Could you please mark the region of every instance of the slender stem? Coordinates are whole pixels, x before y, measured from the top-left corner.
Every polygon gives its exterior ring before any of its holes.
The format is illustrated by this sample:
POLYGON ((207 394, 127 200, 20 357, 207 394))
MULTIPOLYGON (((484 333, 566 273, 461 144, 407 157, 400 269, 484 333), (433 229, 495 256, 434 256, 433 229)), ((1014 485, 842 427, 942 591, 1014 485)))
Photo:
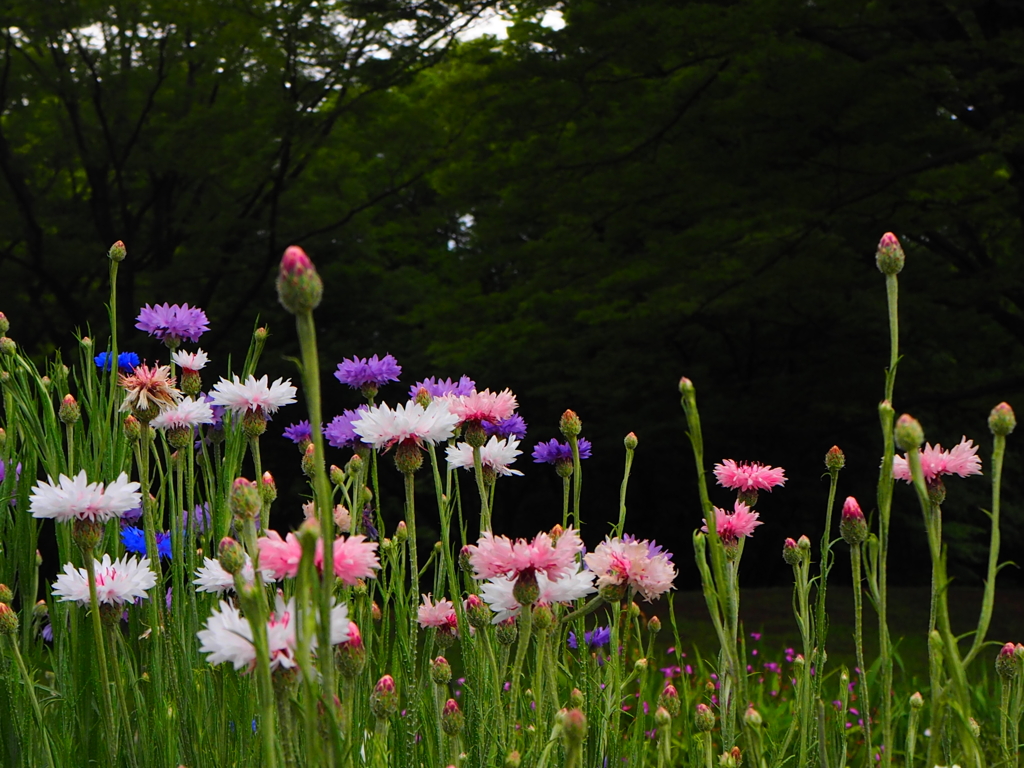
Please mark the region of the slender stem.
POLYGON ((521 674, 528 646, 531 638, 532 626, 532 606, 523 606, 520 615, 519 642, 512 671, 511 682, 511 690, 509 728, 506 741, 511 744, 514 734, 514 727, 519 715, 518 707, 521 682, 521 674))
POLYGON ((112 759, 118 754, 117 733, 113 718, 114 711, 111 698, 109 674, 102 624, 97 593, 95 571, 95 563, 92 548, 83 550, 88 582, 90 601, 90 614, 93 630, 95 649, 100 675, 100 683, 104 708, 103 717, 107 732, 108 746, 112 759))
POLYGON ((562 528, 568 528, 568 521, 570 505, 570 479, 567 477, 563 477, 563 507, 562 528))
POLYGON ((575 530, 580 531, 582 525, 580 513, 582 478, 582 471, 579 451, 578 438, 574 435, 569 435, 568 440, 572 451, 573 459, 573 472, 572 476, 573 490, 573 526, 575 530))
POLYGON ((991 528, 988 566, 981 610, 977 629, 971 646, 964 658, 964 665, 968 666, 983 647, 992 616, 1000 546, 1000 521, 1001 479, 1006 440, 1005 435, 996 434, 994 438, 994 443, 991 464, 992 483, 991 528))
POLYGON ((860 544, 854 544, 851 548, 851 565, 853 581, 853 591, 855 614, 855 642, 858 671, 858 685, 862 703, 859 709, 864 713, 865 741, 868 746, 868 750, 870 754, 871 736, 871 708, 870 703, 868 671, 865 661, 863 647, 863 624, 861 582, 861 565, 862 550, 860 544))
POLYGON ((814 684, 815 693, 819 694, 824 678, 824 665, 827 657, 826 644, 828 629, 828 617, 826 611, 826 592, 829 573, 834 561, 831 544, 831 522, 834 508, 839 472, 837 468, 830 471, 830 486, 825 519, 825 526, 820 545, 821 556, 816 595, 816 613, 814 622, 816 651, 814 661, 816 669, 814 684))
POLYGON ((620 537, 622 536, 624 529, 626 514, 626 500, 628 484, 635 451, 633 448, 627 447, 626 450, 625 465, 623 479, 620 488, 619 519, 615 531, 615 536, 620 537))
MULTIPOLYGON (((8 641, 25 685, 25 690, 30 700, 35 718, 39 729, 49 765, 54 767, 57 765, 53 757, 51 746, 51 741, 44 722, 42 711, 35 693, 35 682, 29 674, 14 635, 8 635, 8 641)), ((95 591, 95 585, 93 581, 93 594, 95 591)))

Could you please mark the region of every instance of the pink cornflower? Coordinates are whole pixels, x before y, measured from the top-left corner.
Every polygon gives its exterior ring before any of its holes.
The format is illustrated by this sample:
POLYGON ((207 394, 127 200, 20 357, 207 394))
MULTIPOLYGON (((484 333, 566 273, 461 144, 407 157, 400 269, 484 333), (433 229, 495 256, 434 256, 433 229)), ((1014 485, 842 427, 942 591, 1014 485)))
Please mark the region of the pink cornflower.
POLYGON ((760 490, 770 491, 774 486, 782 486, 786 481, 784 468, 775 468, 757 463, 738 463, 731 459, 726 459, 721 463, 715 465, 714 472, 719 485, 734 490, 745 492, 760 490))
MULTIPOLYGON (((359 579, 371 578, 380 566, 376 553, 377 543, 368 541, 362 534, 348 537, 339 537, 333 544, 334 571, 337 578, 350 587, 359 579)), ((256 540, 260 553, 259 565, 264 574, 271 574, 274 579, 293 578, 297 575, 302 552, 301 544, 293 533, 288 533, 284 540, 276 531, 268 530, 267 535, 256 540)), ((317 539, 314 562, 320 572, 323 568, 323 539, 317 539)))
MULTIPOLYGON (((759 513, 751 511, 747 504, 737 500, 734 505, 734 512, 728 512, 715 506, 716 530, 720 539, 726 544, 736 544, 740 538, 751 536, 755 527, 764 524, 758 520, 759 513)), ((701 531, 708 532, 706 518, 701 531)))
MULTIPOLYGON (((109 554, 104 554, 102 561, 94 559, 94 571, 98 602, 113 605, 119 605, 147 597, 147 590, 156 585, 156 577, 151 568, 148 558, 137 559, 126 555, 119 559, 112 561, 109 554)), ((62 601, 74 601, 86 606, 90 601, 90 595, 86 568, 76 568, 70 563, 64 565, 64 572, 56 577, 52 591, 53 596, 59 596, 62 601)))
POLYGON ((157 366, 149 367, 143 363, 134 368, 130 374, 118 374, 118 383, 126 392, 124 400, 120 408, 121 411, 133 411, 136 415, 149 412, 153 409, 153 415, 160 411, 172 408, 180 401, 183 395, 175 386, 176 380, 171 374, 169 366, 157 366))
POLYGON ((451 412, 457 416, 459 423, 488 421, 493 424, 510 417, 518 406, 515 395, 507 388, 499 393, 492 393, 488 388, 481 392, 474 390, 471 394, 452 398, 450 406, 451 412))
POLYGON ((447 599, 441 599, 434 603, 431 594, 422 595, 423 602, 419 608, 417 619, 420 626, 426 628, 446 629, 453 630, 457 629, 457 620, 453 603, 447 599))
MULTIPOLYGON (((926 482, 932 484, 942 475, 956 475, 963 477, 982 474, 981 467, 981 459, 976 455, 979 448, 963 435, 960 443, 948 451, 942 449, 940 443, 934 446, 927 444, 920 452, 921 466, 926 482)), ((912 479, 908 462, 904 456, 893 456, 893 478, 911 483, 912 479)))
POLYGON ((517 578, 520 574, 542 572, 549 580, 556 581, 570 574, 576 562, 576 556, 584 546, 576 531, 570 527, 553 540, 551 535, 542 531, 530 542, 520 538, 514 542, 505 536, 495 536, 490 532, 484 532, 477 544, 468 546, 470 562, 474 570, 474 578, 487 579, 502 576, 517 578))
POLYGON ((637 591, 648 601, 654 600, 670 589, 677 573, 669 554, 648 540, 639 541, 628 537, 617 537, 600 542, 593 553, 585 555, 584 560, 588 568, 597 574, 597 586, 599 590, 609 587, 627 586, 637 591))

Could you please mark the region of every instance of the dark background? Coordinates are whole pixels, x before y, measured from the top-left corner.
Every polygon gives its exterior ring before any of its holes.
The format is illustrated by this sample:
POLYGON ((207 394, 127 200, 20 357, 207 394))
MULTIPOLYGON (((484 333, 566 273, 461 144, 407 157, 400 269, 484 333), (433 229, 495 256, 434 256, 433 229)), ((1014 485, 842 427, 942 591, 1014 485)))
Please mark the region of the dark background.
MULTIPOLYGON (((556 436, 559 413, 573 407, 595 449, 584 471, 585 539, 594 544, 617 514, 623 435, 634 430, 640 441, 630 489, 628 529, 669 546, 681 568, 680 589, 697 586, 689 539, 701 516, 676 382, 684 374, 697 385, 709 465, 728 457, 785 466, 790 481, 757 504, 764 521, 743 555, 747 584, 785 584, 791 575, 779 556, 784 536, 821 535, 827 489, 822 457, 834 443, 848 455, 837 505, 850 493, 872 511, 881 445, 876 411, 888 358, 884 281, 874 265, 875 244, 886 230, 898 234, 908 255, 900 281, 901 353, 895 407, 921 419, 928 439, 951 448, 964 434, 978 442, 988 471, 987 412, 1002 399, 1018 405, 1024 382, 1024 274, 1021 185, 1024 168, 1024 8, 1013 2, 826 3, 618 1, 557 3, 567 25, 557 31, 536 22, 549 4, 365 2, 7 2, 0 24, 0 304, 18 344, 41 359, 57 350, 76 360, 74 330, 106 339, 107 245, 121 238, 129 250, 118 281, 121 344, 153 362, 167 352, 132 326, 142 303, 192 303, 206 308, 212 329, 199 344, 213 357, 206 386, 240 359, 256 322, 272 330, 260 372, 297 378, 286 357, 298 351, 292 321, 277 304, 272 280, 284 246, 300 243, 314 259, 327 285, 318 321, 329 418, 359 400, 328 376, 344 356, 393 353, 404 367, 402 384, 384 387, 382 398, 396 404, 417 378, 469 374, 481 388, 512 388, 531 427, 518 465, 528 476, 500 480, 495 530, 527 536, 561 518, 561 486, 552 469, 528 464, 533 444, 556 436), (498 9, 513 16, 509 39, 459 42, 456 33, 480 14, 498 9)), ((988 480, 953 478, 944 510, 952 573, 958 584, 977 584, 987 547, 988 480)), ((929 558, 915 498, 901 483, 894 504, 892 580, 900 585, 926 583, 929 558)), ((297 405, 283 410, 264 438, 264 461, 282 485, 275 527, 295 525, 303 486, 296 453, 279 432, 304 413, 297 405)), ((1004 559, 1021 558, 1020 454, 1011 436, 1004 480, 1004 559)), ((392 521, 400 514, 397 476, 384 461, 385 509, 392 521)), ((429 488, 423 486, 422 526, 431 524, 429 488)), ((1007 569, 999 584, 1021 584, 1018 570, 1007 569)), ((728 506, 732 496, 718 489, 712 500, 728 506)))

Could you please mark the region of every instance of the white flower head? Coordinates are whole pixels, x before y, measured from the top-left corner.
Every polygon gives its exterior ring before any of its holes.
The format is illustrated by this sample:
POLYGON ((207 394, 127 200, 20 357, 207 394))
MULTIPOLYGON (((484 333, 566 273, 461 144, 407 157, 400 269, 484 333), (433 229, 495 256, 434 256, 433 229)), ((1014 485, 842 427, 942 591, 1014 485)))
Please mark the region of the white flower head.
POLYGON ((202 349, 198 349, 195 353, 190 353, 183 350, 177 350, 172 355, 172 360, 184 370, 194 371, 198 371, 204 368, 209 361, 208 355, 202 349))
MULTIPOLYGON (((146 597, 146 591, 156 585, 156 576, 150 568, 150 559, 125 556, 112 562, 109 554, 104 554, 102 561, 94 561, 97 596, 99 603, 120 604, 146 597)), ((82 605, 88 604, 90 600, 87 572, 85 568, 76 568, 69 563, 64 565, 64 573, 57 576, 52 592, 53 596, 59 596, 62 601, 75 601, 82 605)))
POLYGON ((129 482, 126 473, 122 472, 116 480, 105 487, 101 482, 89 483, 84 469, 73 479, 61 474, 56 484, 51 480, 38 483, 32 490, 29 509, 33 517, 53 519, 59 522, 65 522, 76 519, 104 522, 113 518, 119 518, 129 511, 141 505, 140 483, 129 482))
MULTIPOLYGON (((513 437, 505 439, 499 439, 495 434, 481 449, 481 462, 484 467, 492 470, 498 475, 523 475, 521 471, 510 469, 509 465, 523 452, 518 450, 519 440, 513 437)), ((473 447, 466 443, 460 443, 446 448, 447 461, 450 466, 456 468, 460 467, 470 470, 474 469, 473 447)))
POLYGON ((352 430, 365 441, 378 449, 390 447, 396 443, 412 440, 419 444, 426 443, 434 444, 445 441, 453 435, 455 426, 459 418, 450 411, 448 402, 444 400, 435 400, 425 407, 414 401, 399 405, 393 410, 386 404, 372 406, 356 420, 352 421, 352 430))
POLYGON ((164 411, 151 421, 151 426, 158 429, 192 428, 202 424, 214 424, 215 418, 211 406, 204 400, 197 401, 187 396, 176 407, 164 411))
MULTIPOLYGON (((204 563, 196 572, 196 577, 193 582, 197 592, 202 592, 222 594, 235 591, 234 577, 223 568, 218 560, 204 557, 204 563)), ((247 585, 255 582, 255 573, 250 555, 246 554, 241 574, 243 580, 247 585)), ((262 572, 265 579, 272 580, 274 573, 264 570, 262 572)))
POLYGON ((296 402, 296 389, 289 380, 277 379, 271 385, 266 374, 258 380, 251 374, 243 384, 238 376, 234 376, 232 381, 222 379, 213 387, 211 404, 223 406, 237 416, 241 416, 247 411, 260 411, 267 415, 272 415, 282 406, 296 402))
MULTIPOLYGON (((207 661, 212 664, 231 662, 236 670, 244 669, 251 671, 255 665, 256 657, 251 627, 247 619, 243 618, 239 610, 225 601, 221 601, 197 636, 201 643, 199 651, 208 654, 207 661)), ((292 668, 296 666, 294 654, 296 643, 296 617, 294 597, 286 602, 279 592, 274 608, 267 622, 267 635, 271 670, 292 668)), ((349 640, 349 625, 347 607, 342 604, 333 606, 331 613, 331 643, 335 645, 349 640)), ((310 638, 311 648, 316 649, 317 638, 315 634, 310 638)))
MULTIPOLYGON (((584 597, 596 591, 594 581, 596 574, 577 565, 574 571, 559 580, 551 580, 541 571, 536 572, 537 584, 540 590, 537 603, 542 604, 567 603, 584 597)), ((499 576, 484 581, 481 587, 481 598, 497 613, 491 622, 495 624, 518 615, 522 607, 512 594, 518 577, 499 576)))

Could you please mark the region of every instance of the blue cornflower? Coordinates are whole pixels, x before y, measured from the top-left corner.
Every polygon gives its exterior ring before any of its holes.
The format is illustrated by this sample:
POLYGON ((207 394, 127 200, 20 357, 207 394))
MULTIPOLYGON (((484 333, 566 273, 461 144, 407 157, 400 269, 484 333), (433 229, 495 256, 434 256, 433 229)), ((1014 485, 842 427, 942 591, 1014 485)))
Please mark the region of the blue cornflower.
POLYGON ((521 440, 525 438, 527 429, 527 425, 524 419, 518 414, 513 414, 512 416, 494 423, 487 421, 482 421, 481 423, 487 437, 496 436, 502 440, 511 436, 521 440))
MULTIPOLYGON (((117 357, 118 370, 132 370, 141 363, 139 356, 133 352, 120 352, 117 357)), ((102 352, 94 358, 95 365, 102 370, 106 371, 110 370, 110 352, 102 352)))
MULTIPOLYGON (((553 438, 549 441, 537 444, 532 453, 534 463, 547 463, 554 464, 559 461, 573 461, 571 446, 567 443, 560 443, 557 439, 553 438)), ((577 440, 580 460, 590 458, 591 454, 591 442, 582 437, 577 440)))
MULTIPOLYGON (((146 554, 145 532, 141 529, 131 526, 124 526, 121 531, 121 542, 130 553, 146 554)), ((160 557, 171 559, 171 540, 169 532, 157 532, 156 536, 158 553, 160 557)))
POLYGON ((372 388, 375 393, 378 387, 390 381, 398 381, 402 368, 391 354, 386 354, 382 359, 375 355, 368 359, 355 357, 343 359, 342 363, 338 364, 335 376, 341 383, 349 386, 354 389, 372 388))
MULTIPOLYGON (((593 650, 608 644, 611 637, 611 631, 610 627, 598 627, 591 631, 585 632, 584 639, 588 649, 593 650)), ((570 631, 568 639, 568 646, 574 650, 578 648, 578 643, 575 633, 570 631)))

